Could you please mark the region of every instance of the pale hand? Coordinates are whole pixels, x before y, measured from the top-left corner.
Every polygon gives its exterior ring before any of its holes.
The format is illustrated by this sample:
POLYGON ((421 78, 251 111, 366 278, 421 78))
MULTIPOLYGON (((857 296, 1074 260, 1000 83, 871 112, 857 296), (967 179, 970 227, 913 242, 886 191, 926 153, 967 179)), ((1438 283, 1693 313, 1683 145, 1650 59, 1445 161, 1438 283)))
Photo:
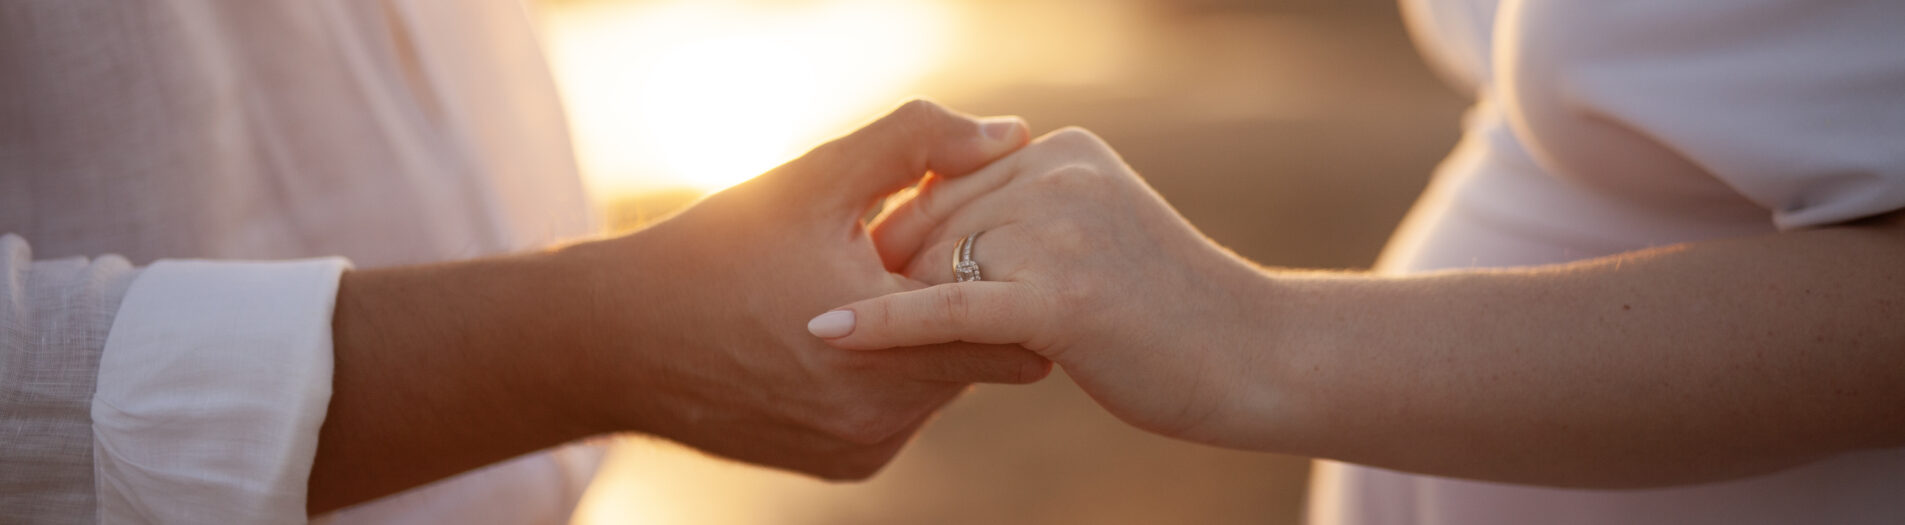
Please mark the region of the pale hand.
POLYGON ((1050 134, 1005 159, 964 177, 927 179, 916 197, 895 207, 874 227, 874 238, 889 266, 904 268, 908 277, 940 285, 852 303, 826 315, 851 320, 814 333, 839 348, 868 350, 962 341, 1022 345, 1058 363, 1088 393, 1113 414, 1138 427, 1179 438, 1200 439, 1200 427, 1241 389, 1259 388, 1235 373, 1246 364, 1229 362, 1250 354, 1226 350, 1248 346, 1248 342, 1226 340, 1226 327, 1251 322, 1242 303, 1258 299, 1246 288, 1258 279, 1252 266, 1207 240, 1172 209, 1102 141, 1082 129, 1067 129, 1050 134), (984 231, 973 247, 984 281, 951 284, 954 245, 967 234, 984 231))

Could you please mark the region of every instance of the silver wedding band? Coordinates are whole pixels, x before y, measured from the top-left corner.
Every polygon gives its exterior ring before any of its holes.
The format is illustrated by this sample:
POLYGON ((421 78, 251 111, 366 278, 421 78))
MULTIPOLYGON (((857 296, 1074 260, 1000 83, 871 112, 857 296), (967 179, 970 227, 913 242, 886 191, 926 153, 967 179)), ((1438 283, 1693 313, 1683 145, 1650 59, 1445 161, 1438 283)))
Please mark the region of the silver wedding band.
POLYGON ((981 230, 968 235, 956 243, 953 250, 953 271, 956 282, 965 282, 978 281, 982 280, 979 266, 972 256, 974 243, 977 237, 985 231, 981 230))

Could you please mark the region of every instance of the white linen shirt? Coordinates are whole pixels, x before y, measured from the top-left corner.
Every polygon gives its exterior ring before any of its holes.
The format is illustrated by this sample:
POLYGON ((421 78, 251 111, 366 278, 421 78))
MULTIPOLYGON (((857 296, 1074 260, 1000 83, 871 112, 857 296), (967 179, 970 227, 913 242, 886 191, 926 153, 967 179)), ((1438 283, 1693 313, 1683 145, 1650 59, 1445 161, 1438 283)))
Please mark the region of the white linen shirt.
MULTIPOLYGON (((1766 234, 1836 224, 1905 208, 1905 30, 1905 3, 1894 0, 1611 0, 1585 1, 1403 0, 1411 30, 1431 63, 1479 100, 1465 121, 1465 135, 1382 256, 1378 271, 1398 273, 1457 268, 1543 265, 1692 241, 1766 234)), ((1843 454, 1781 472, 1728 482, 1645 490, 1574 490, 1461 480, 1323 461, 1315 468, 1309 520, 1319 525, 1694 524, 1905 524, 1905 448, 1843 454)))
MULTIPOLYGON (((305 485, 331 390, 330 318, 339 274, 351 263, 368 267, 459 259, 532 248, 590 232, 594 224, 577 176, 560 107, 524 6, 512 0, 194 1, 47 0, 0 3, 0 424, 0 523, 293 523, 305 521, 305 485)), ((333 515, 332 520, 485 523, 563 523, 593 473, 598 454, 574 447, 523 458, 333 515)))

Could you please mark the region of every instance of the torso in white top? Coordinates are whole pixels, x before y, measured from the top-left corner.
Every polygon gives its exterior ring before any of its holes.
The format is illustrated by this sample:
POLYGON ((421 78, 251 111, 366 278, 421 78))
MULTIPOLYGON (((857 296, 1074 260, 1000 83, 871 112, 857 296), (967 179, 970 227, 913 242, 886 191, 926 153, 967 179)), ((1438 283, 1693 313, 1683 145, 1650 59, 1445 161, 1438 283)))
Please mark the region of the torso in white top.
MULTIPOLYGON (((1678 243, 1829 225, 1905 208, 1905 30, 1905 3, 1890 1, 1735 0, 1544 2, 1477 0, 1403 0, 1411 29, 1431 63, 1479 100, 1466 119, 1466 135, 1383 255, 1379 272, 1549 264, 1678 243)), ((1310 504, 1311 522, 1332 525, 1453 524, 1905 524, 1905 449, 1856 452, 1770 475, 1728 482, 1654 490, 1604 491, 1558 489, 1459 480, 1319 461, 1310 504)))
MULTIPOLYGON (((594 223, 573 160, 564 117, 523 3, 516 0, 233 1, 229 2, 64 0, 1 6, 0 58, 15 75, 0 80, 0 232, 24 235, 42 258, 120 254, 140 265, 162 258, 271 259, 343 256, 364 267, 443 261, 532 248, 593 232, 594 223)), ((521 458, 338 514, 341 522, 563 523, 589 480, 600 454, 586 446, 521 458)))

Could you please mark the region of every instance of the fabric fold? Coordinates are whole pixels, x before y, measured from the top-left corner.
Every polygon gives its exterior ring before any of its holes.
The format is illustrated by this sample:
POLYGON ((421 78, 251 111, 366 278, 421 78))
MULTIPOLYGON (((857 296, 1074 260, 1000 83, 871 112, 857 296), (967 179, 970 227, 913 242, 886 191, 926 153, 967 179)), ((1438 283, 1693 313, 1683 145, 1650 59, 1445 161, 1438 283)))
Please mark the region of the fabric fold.
POLYGON ((98 516, 103 523, 304 523, 306 492, 319 430, 328 407, 333 372, 331 322, 340 275, 350 264, 340 257, 281 262, 226 262, 168 259, 152 264, 130 285, 107 339, 92 404, 94 465, 98 516))

